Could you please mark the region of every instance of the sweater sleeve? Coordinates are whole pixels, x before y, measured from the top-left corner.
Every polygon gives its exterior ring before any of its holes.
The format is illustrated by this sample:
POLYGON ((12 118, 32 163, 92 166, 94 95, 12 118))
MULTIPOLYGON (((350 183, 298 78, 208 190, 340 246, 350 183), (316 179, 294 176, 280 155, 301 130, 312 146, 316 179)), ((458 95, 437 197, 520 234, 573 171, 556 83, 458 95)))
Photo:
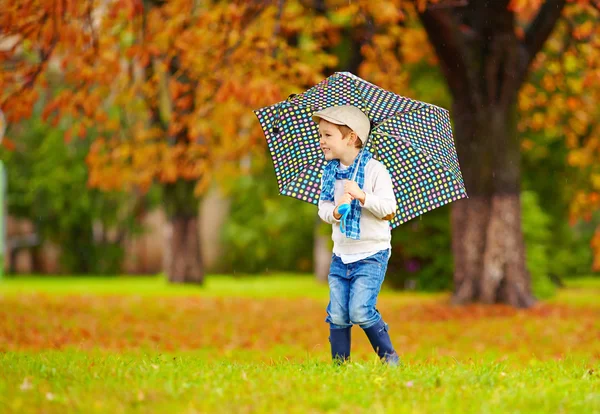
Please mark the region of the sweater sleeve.
MULTIPOLYGON (((334 215, 333 213, 336 207, 334 201, 326 201, 321 198, 320 197, 318 205, 318 214, 321 219, 325 222, 329 224, 339 223, 339 220, 335 219, 334 215)), ((322 180, 321 182, 321 189, 322 187, 322 180)))
POLYGON ((325 222, 329 224, 333 224, 340 221, 335 219, 333 213, 335 209, 335 204, 331 201, 326 201, 320 200, 318 210, 319 217, 325 222))
POLYGON ((375 216, 382 219, 390 215, 395 214, 397 208, 396 203, 396 199, 394 193, 392 180, 387 170, 383 164, 378 164, 378 168, 374 169, 373 189, 372 193, 366 193, 365 201, 362 206, 371 212, 375 216))

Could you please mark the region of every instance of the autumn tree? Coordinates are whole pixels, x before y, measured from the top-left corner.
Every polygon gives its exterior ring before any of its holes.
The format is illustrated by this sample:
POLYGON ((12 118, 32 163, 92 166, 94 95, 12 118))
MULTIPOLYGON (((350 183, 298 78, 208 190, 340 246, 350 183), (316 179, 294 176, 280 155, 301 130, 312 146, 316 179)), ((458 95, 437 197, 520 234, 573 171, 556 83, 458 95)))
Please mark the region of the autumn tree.
POLYGON ((560 188, 568 202, 570 223, 596 223, 595 235, 591 245, 594 255, 593 270, 600 272, 600 220, 593 217, 600 209, 600 128, 598 124, 600 95, 600 26, 596 23, 600 17, 600 10, 592 5, 574 5, 565 9, 564 18, 560 20, 546 46, 533 63, 529 83, 521 89, 519 99, 519 111, 529 115, 519 118, 519 133, 525 137, 536 136, 540 139, 525 138, 521 142, 522 149, 545 160, 552 156, 547 149, 558 139, 566 149, 564 157, 569 172, 562 183, 552 183, 560 188))
POLYGON ((462 303, 473 300, 488 302, 504 302, 514 306, 527 307, 534 303, 530 288, 530 279, 525 266, 525 254, 520 215, 520 141, 517 129, 519 92, 527 80, 532 65, 560 18, 569 19, 565 0, 531 1, 469 2, 461 7, 430 10, 426 9, 419 15, 438 57, 453 99, 452 111, 455 124, 455 136, 470 200, 456 203, 452 209, 453 243, 455 262, 455 302, 462 303), (518 12, 532 15, 523 27, 519 25, 518 12))
POLYGON ((204 274, 200 256, 198 229, 198 202, 213 180, 225 185, 240 172, 240 159, 261 151, 264 138, 256 126, 252 109, 281 100, 290 93, 318 82, 324 66, 333 63, 314 40, 322 29, 308 24, 313 13, 297 2, 171 0, 113 0, 104 2, 61 0, 6 0, 0 18, 2 53, 0 57, 0 104, 11 122, 29 117, 51 70, 59 71, 67 87, 53 97, 44 109, 44 116, 53 123, 67 116, 74 123, 64 138, 68 141, 84 135, 87 128, 94 128, 100 136, 93 144, 88 159, 91 186, 101 189, 135 189, 143 192, 156 183, 163 189, 163 200, 170 222, 168 278, 174 282, 202 282, 204 274), (292 44, 281 39, 293 36, 299 41, 292 44))
MULTIPOLYGON (((542 86, 550 103, 550 95, 564 103, 555 110, 568 109, 562 116, 552 118, 548 124, 526 103, 527 94, 521 95, 521 106, 530 107, 519 112, 519 93, 528 82, 532 69, 542 68, 548 59, 542 49, 557 24, 562 21, 571 28, 566 35, 567 39, 589 38, 590 42, 582 46, 586 53, 569 76, 581 93, 583 85, 591 86, 597 75, 596 57, 598 49, 593 43, 590 22, 597 18, 597 5, 593 2, 581 1, 567 5, 567 0, 510 0, 488 1, 450 0, 435 2, 418 1, 354 2, 346 6, 333 2, 329 5, 333 13, 343 13, 339 7, 350 11, 352 25, 362 27, 370 20, 375 22, 368 40, 361 47, 362 59, 358 74, 380 85, 400 93, 410 94, 410 79, 405 65, 435 56, 444 76, 452 101, 451 108, 456 146, 469 197, 451 205, 452 247, 455 262, 453 302, 460 303, 474 301, 507 303, 519 307, 528 307, 534 303, 525 258, 525 248, 521 223, 521 185, 520 154, 522 143, 518 128, 519 118, 543 127, 558 128, 575 125, 576 129, 567 133, 566 138, 571 144, 570 163, 583 162, 588 167, 598 159, 592 155, 597 148, 592 122, 594 97, 587 93, 577 94, 577 89, 571 89, 568 97, 554 80, 557 73, 547 74, 542 86), (577 16, 583 12, 593 17, 584 23, 577 16)), ((597 191, 582 191, 575 196, 581 200, 573 204, 574 216, 590 215, 597 204, 597 191)), ((584 175, 593 181, 595 176, 587 171, 584 175)))
MULTIPOLYGON (((171 220, 171 263, 167 272, 172 281, 202 281, 202 272, 196 231, 198 200, 214 178, 225 184, 238 173, 240 159, 262 149, 263 138, 251 110, 277 101, 315 83, 332 70, 336 60, 327 53, 343 56, 343 47, 352 49, 345 63, 367 79, 401 94, 408 90, 410 80, 405 69, 406 63, 437 58, 451 95, 455 138, 461 165, 470 199, 452 204, 455 302, 504 302, 519 307, 533 304, 527 269, 520 214, 520 152, 523 142, 518 135, 519 105, 526 105, 528 76, 535 65, 544 65, 541 50, 559 21, 573 25, 572 37, 587 31, 568 10, 577 7, 591 14, 596 3, 589 1, 546 0, 480 1, 459 0, 319 1, 235 2, 190 0, 114 0, 103 2, 63 0, 6 0, 0 19, 1 35, 0 105, 11 121, 28 117, 50 70, 59 71, 68 87, 53 97, 44 112, 52 123, 66 116, 74 121, 67 140, 83 135, 88 128, 97 129, 100 135, 88 158, 91 185, 102 189, 133 188, 143 191, 156 182, 164 191, 164 201, 171 220), (425 30, 412 24, 419 20, 425 30)), ((594 164, 596 147, 594 124, 575 115, 568 125, 577 125, 570 162, 594 164)), ((596 175, 588 175, 590 185, 574 198, 586 201, 573 203, 573 216, 587 217, 597 201, 596 175)), ((574 88, 565 108, 581 108, 574 88)), ((584 60, 591 67, 598 48, 592 48, 584 60)), ((546 80, 543 87, 552 95, 559 87, 546 80)), ((594 97, 583 98, 590 109, 594 97)))

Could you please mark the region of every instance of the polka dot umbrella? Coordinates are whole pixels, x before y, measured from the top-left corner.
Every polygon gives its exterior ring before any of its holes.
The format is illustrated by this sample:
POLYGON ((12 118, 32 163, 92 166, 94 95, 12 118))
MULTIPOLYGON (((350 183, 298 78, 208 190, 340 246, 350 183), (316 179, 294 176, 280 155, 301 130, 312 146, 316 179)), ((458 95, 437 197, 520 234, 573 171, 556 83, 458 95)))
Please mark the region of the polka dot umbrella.
POLYGON ((287 100, 254 111, 262 127, 274 165, 280 194, 293 197, 314 204, 318 204, 322 171, 326 161, 320 149, 318 128, 310 116, 316 111, 335 105, 353 105, 361 108, 371 121, 371 132, 364 150, 370 151, 374 157, 384 164, 391 176, 398 207, 397 213, 390 222, 392 228, 433 209, 467 196, 454 144, 448 111, 433 105, 403 97, 383 89, 348 72, 337 72, 303 93, 290 96, 287 100))

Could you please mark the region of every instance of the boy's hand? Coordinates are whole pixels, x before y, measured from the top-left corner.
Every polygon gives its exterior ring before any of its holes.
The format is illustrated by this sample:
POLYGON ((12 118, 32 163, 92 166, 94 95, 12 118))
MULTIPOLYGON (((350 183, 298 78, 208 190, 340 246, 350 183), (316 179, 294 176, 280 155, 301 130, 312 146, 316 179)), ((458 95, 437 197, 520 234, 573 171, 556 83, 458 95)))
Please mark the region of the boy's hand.
POLYGON ((347 181, 344 186, 344 191, 349 194, 354 198, 359 200, 362 204, 364 204, 366 196, 365 192, 359 188, 358 184, 354 181, 347 181))
POLYGON ((338 220, 341 218, 341 214, 338 213, 338 209, 340 205, 345 204, 349 204, 352 202, 353 198, 349 193, 345 193, 340 200, 339 204, 336 207, 333 213, 335 219, 338 220))

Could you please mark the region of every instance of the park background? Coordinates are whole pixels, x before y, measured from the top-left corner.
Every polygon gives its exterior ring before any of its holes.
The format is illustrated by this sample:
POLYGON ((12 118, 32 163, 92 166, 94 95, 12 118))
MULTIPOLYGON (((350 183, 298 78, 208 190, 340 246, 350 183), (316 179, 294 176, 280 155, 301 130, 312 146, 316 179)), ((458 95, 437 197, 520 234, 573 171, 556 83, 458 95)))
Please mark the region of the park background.
POLYGON ((6 0, 0 16, 0 107, 7 128, 0 149, 6 177, 3 273, 0 288, 1 405, 9 411, 34 410, 152 410, 152 402, 186 410, 228 410, 227 392, 242 390, 236 400, 245 411, 267 410, 392 409, 397 403, 409 411, 502 411, 501 401, 523 411, 566 407, 583 412, 599 411, 598 387, 600 276, 600 45, 599 5, 596 1, 530 0, 494 1, 370 1, 6 0), (391 335, 409 368, 393 372, 380 369, 359 330, 355 329, 356 363, 342 373, 327 366, 326 281, 331 252, 330 227, 318 220, 315 206, 280 195, 265 139, 253 111, 309 88, 336 71, 349 71, 395 93, 450 109, 459 159, 469 198, 431 211, 392 230, 392 255, 379 307, 390 321, 391 335), (338 389, 333 374, 358 387, 365 378, 380 378, 359 393, 338 389), (292 393, 299 368, 321 385, 307 381, 292 393), (386 394, 382 384, 403 386, 399 395, 386 394), (133 374, 125 367, 130 363, 146 367, 133 374), (463 402, 459 396, 467 383, 473 384, 463 402), (419 397, 405 394, 416 388, 427 391, 419 397), (173 365, 177 358, 188 358, 186 367, 173 365), (202 389, 204 400, 187 393, 202 389), (290 406, 289 394, 304 402, 290 406), (262 380, 272 385, 266 391, 257 386, 262 380), (134 384, 130 395, 120 386, 134 384), (84 375, 86 386, 72 379, 84 375))

